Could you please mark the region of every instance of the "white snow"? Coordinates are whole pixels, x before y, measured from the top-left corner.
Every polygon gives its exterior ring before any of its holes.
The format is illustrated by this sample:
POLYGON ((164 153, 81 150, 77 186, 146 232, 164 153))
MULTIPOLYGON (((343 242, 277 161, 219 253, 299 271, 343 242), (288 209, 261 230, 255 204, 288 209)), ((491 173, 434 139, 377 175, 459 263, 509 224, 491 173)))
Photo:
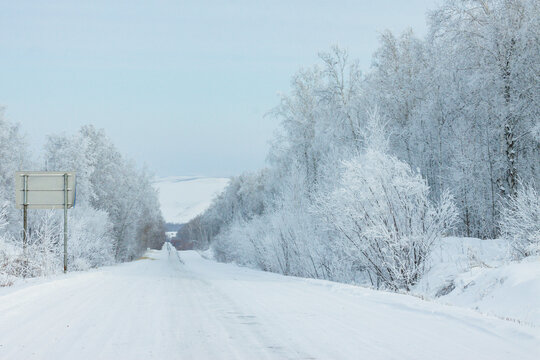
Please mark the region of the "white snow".
POLYGON ((375 359, 536 359, 540 350, 540 332, 538 328, 481 314, 472 310, 430 302, 411 296, 383 292, 325 281, 288 277, 206 260, 194 251, 179 252, 183 265, 174 253, 164 250, 148 252, 145 259, 110 267, 58 277, 0 289, 0 358, 4 360, 17 359, 211 359, 375 359))
POLYGON ((465 273, 461 274, 455 279, 456 289, 441 299, 446 302, 458 305, 471 307, 486 313, 525 322, 540 327, 540 257, 530 257, 519 263, 514 263, 495 268, 488 268, 476 267, 465 273))
POLYGON ((453 237, 444 239, 435 246, 432 258, 432 266, 413 291, 418 294, 437 299, 438 302, 472 308, 484 313, 525 323, 540 327, 540 257, 533 257, 527 258, 520 262, 508 262, 509 255, 508 242, 503 240, 483 240, 472 238, 457 238, 453 237), (447 288, 447 293, 440 293, 443 288, 447 288))
POLYGON ((187 222, 203 212, 210 206, 212 199, 226 187, 229 181, 229 178, 221 178, 189 176, 175 176, 156 179, 153 184, 159 192, 159 197, 162 213, 166 222, 173 223, 182 224, 187 222))
POLYGON ((429 271, 424 275, 419 283, 416 287, 416 290, 428 296, 435 297, 442 287, 444 287, 454 280, 458 275, 468 271, 472 268, 481 266, 486 267, 494 267, 502 265, 509 256, 508 246, 508 242, 503 240, 484 240, 473 238, 447 237, 439 240, 434 246, 429 263, 429 271))

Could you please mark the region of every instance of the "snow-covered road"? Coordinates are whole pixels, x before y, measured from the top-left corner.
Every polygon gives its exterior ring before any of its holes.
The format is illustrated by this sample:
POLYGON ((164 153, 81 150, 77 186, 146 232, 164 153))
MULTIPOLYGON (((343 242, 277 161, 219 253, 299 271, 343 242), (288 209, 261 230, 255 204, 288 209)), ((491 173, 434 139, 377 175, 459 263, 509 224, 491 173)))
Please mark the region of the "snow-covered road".
POLYGON ((540 354, 540 329, 481 315, 469 310, 428 302, 409 296, 380 292, 336 283, 287 277, 204 260, 195 252, 179 253, 185 264, 180 263, 175 254, 164 250, 148 252, 147 258, 121 265, 39 281, 0 290, 0 359, 251 359, 490 359, 538 359, 540 354))

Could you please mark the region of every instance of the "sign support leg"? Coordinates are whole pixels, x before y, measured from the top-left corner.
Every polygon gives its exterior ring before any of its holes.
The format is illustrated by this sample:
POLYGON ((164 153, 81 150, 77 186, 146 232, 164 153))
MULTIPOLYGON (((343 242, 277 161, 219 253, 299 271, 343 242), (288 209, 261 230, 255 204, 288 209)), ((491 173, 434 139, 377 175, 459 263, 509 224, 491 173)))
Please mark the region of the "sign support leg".
POLYGON ((23 277, 25 278, 28 271, 28 264, 27 243, 27 235, 28 231, 27 220, 27 204, 23 205, 23 256, 24 268, 23 277))
POLYGON ((68 272, 67 271, 67 247, 68 227, 68 216, 67 212, 68 204, 68 174, 64 174, 64 273, 68 272))
POLYGON ((23 252, 25 255, 26 257, 27 243, 28 224, 27 222, 27 205, 23 205, 23 252))
POLYGON ((24 175, 23 178, 23 254, 26 259, 27 241, 28 227, 27 218, 28 196, 28 175, 24 175))

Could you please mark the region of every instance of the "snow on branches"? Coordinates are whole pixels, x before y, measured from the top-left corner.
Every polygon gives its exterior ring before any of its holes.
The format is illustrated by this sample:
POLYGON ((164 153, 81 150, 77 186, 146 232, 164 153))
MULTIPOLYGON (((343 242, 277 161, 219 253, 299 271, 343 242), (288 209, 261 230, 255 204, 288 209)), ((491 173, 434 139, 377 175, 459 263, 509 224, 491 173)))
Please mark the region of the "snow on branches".
POLYGON ((527 256, 536 255, 540 255, 540 195, 532 184, 520 184, 515 197, 508 199, 502 207, 500 225, 502 237, 510 241, 515 257, 519 259, 527 256))
POLYGON ((429 199, 429 187, 421 175, 412 171, 408 165, 394 157, 377 151, 368 150, 365 154, 343 162, 344 169, 343 174, 336 188, 320 197, 316 208, 341 237, 342 243, 351 257, 360 258, 373 286, 383 286, 394 290, 403 289, 409 290, 419 279, 424 272, 427 257, 435 240, 441 237, 454 222, 458 214, 449 193, 444 193, 439 204, 433 204, 429 199))

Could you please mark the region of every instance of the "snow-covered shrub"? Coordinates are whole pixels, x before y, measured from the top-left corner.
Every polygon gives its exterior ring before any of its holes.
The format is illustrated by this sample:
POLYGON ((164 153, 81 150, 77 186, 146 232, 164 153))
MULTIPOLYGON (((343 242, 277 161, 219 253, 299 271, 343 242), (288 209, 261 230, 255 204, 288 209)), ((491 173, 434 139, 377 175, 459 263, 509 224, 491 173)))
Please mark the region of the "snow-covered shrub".
POLYGON ((389 288, 395 290, 402 289, 409 290, 411 285, 416 283, 425 270, 426 260, 431 250, 433 242, 444 234, 445 230, 452 226, 457 216, 452 198, 447 192, 442 196, 439 204, 434 204, 428 199, 429 188, 425 180, 407 165, 396 158, 377 151, 368 150, 365 154, 344 162, 344 172, 336 188, 321 196, 318 202, 317 209, 326 221, 330 229, 335 231, 343 242, 343 246, 351 257, 359 259, 374 286, 389 288))
POLYGON ((21 258, 19 249, 10 242, 4 235, 0 235, 0 287, 5 286, 11 285, 16 278, 20 269, 21 258))
POLYGON ((29 234, 28 243, 26 252, 23 256, 25 265, 24 277, 31 277, 49 275, 62 270, 63 264, 63 220, 59 211, 51 210, 42 210, 34 214, 40 218, 35 223, 32 230, 29 234))
MULTIPOLYGON (((301 276, 313 278, 338 279, 332 276, 338 273, 333 251, 326 240, 326 233, 320 230, 315 218, 310 210, 310 205, 303 179, 298 173, 297 169, 293 168, 291 172, 285 177, 279 179, 281 190, 279 194, 273 194, 264 205, 264 212, 254 215, 255 211, 248 211, 236 214, 236 218, 219 233, 211 244, 215 258, 220 261, 233 262, 287 275, 301 276)), ((242 192, 242 201, 257 204, 259 201, 261 186, 251 187, 242 192)), ((343 277, 338 278, 343 281, 343 277)))
POLYGON ((502 237, 510 241, 514 255, 518 259, 533 255, 540 255, 540 196, 533 184, 522 184, 517 192, 516 196, 507 200, 502 208, 500 216, 500 227, 502 237))
MULTIPOLYGON (((31 231, 29 231, 27 246, 23 249, 21 239, 0 235, 0 285, 10 285, 16 278, 27 277, 46 276, 63 271, 63 219, 62 212, 57 210, 41 210, 32 214, 36 218, 32 222, 31 231)), ((68 242, 68 264, 70 270, 81 270, 110 264, 114 262, 113 241, 111 230, 112 226, 106 212, 82 205, 69 211, 68 242)))
POLYGON ((0 208, 0 286, 9 286, 18 278, 26 276, 28 272, 28 260, 25 258, 21 242, 18 241, 10 232, 6 230, 9 224, 9 202, 5 202, 0 208))
POLYGON ((8 223, 7 220, 7 204, 2 204, 0 207, 0 287, 10 285, 13 280, 11 274, 10 276, 11 253, 8 249, 6 238, 7 236, 4 230, 8 223))
POLYGON ((267 271, 271 271, 278 272, 278 267, 274 265, 275 261, 274 257, 270 255, 267 238, 270 229, 261 217, 257 217, 247 220, 240 218, 235 219, 226 230, 218 235, 212 247, 217 260, 225 262, 233 262, 258 268, 267 271))
POLYGON ((106 212, 102 210, 97 210, 85 205, 70 210, 69 241, 68 245, 69 249, 69 258, 72 270, 84 270, 95 267, 112 264, 114 259, 112 225, 106 212))

